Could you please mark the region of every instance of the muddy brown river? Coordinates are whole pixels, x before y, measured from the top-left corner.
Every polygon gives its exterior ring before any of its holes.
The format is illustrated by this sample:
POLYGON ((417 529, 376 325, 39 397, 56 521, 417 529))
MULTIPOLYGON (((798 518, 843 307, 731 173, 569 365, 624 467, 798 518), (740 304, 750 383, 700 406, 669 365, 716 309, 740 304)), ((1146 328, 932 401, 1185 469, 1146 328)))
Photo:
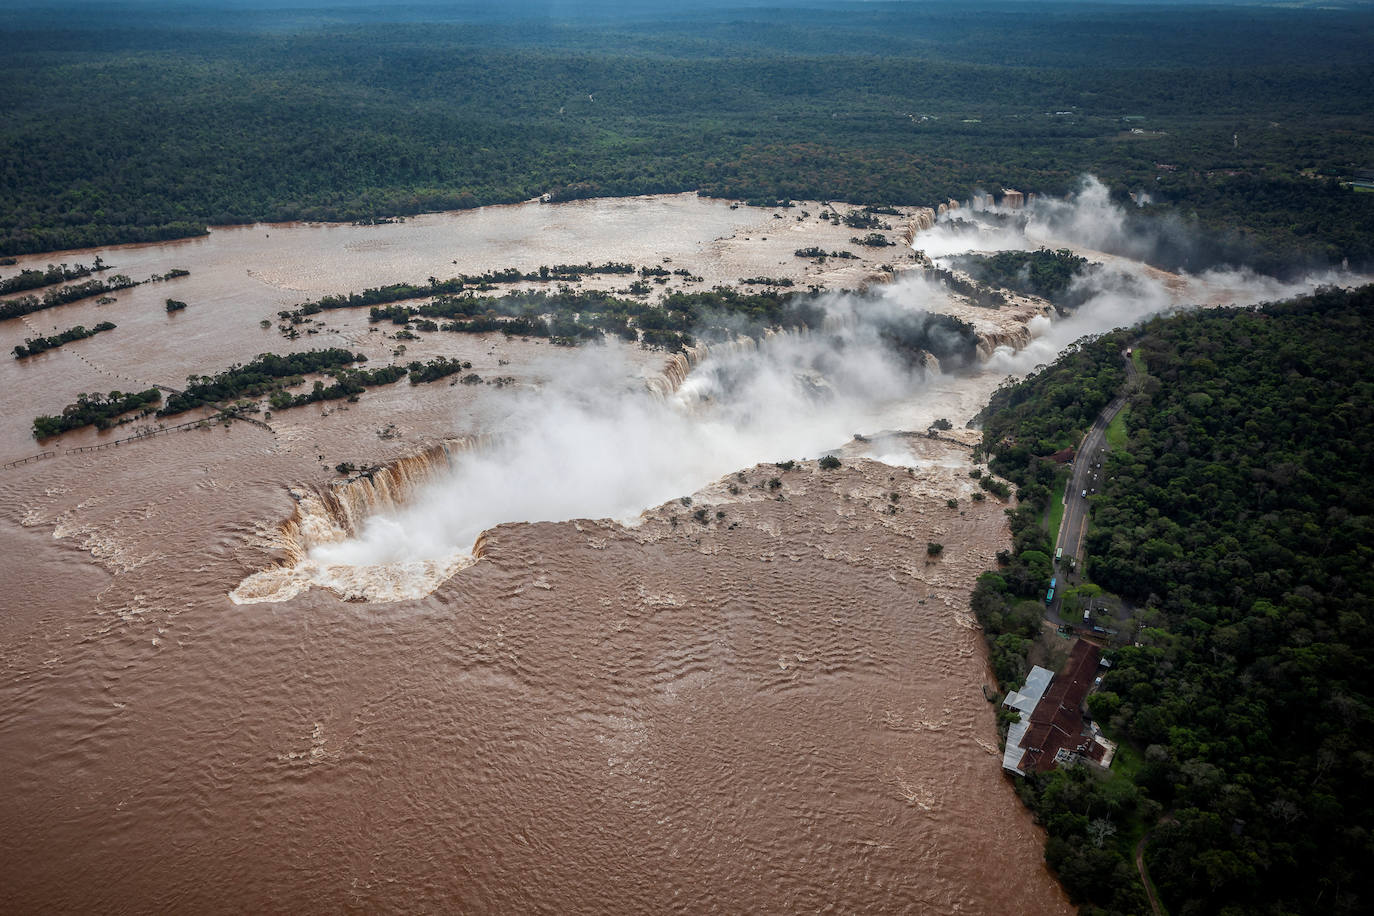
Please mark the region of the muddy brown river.
MULTIPOLYGON (((970 587, 1008 538, 1000 502, 974 502, 968 448, 919 435, 848 442, 850 433, 968 420, 1003 374, 931 375, 904 397, 844 421, 816 416, 844 466, 824 472, 809 453, 704 452, 700 475, 630 520, 510 518, 482 535, 478 559, 421 597, 357 602, 316 586, 279 602, 234 603, 231 591, 281 559, 280 527, 295 511, 292 489, 329 486, 337 461, 389 462, 450 438, 501 431, 520 403, 582 369, 586 353, 518 339, 432 334, 407 343, 406 359, 445 354, 472 360, 477 373, 511 375, 514 387, 395 384, 348 404, 329 402, 279 412, 264 428, 240 423, 174 432, 91 452, 73 451, 130 433, 77 432, 45 446, 57 455, 0 471, 0 786, 0 910, 7 912, 787 912, 1068 913, 1073 909, 1042 862, 1044 839, 1001 774, 985 653, 966 603, 970 587)), ((721 203, 683 196, 511 207, 422 217, 397 226, 257 226, 218 230, 204 240, 98 251, 134 279, 181 266, 192 276, 0 323, 4 350, 36 332, 111 319, 118 329, 27 361, 3 360, 0 461, 39 453, 27 426, 83 392, 180 382, 263 352, 347 344, 384 363, 400 344, 357 311, 325 314, 321 333, 290 343, 258 322, 311 296, 438 274, 602 260, 682 264, 712 283, 771 268, 830 283, 791 249, 842 244, 850 230, 721 203), (188 300, 186 313, 165 314, 165 296, 188 300)), ((640 397, 664 367, 664 354, 613 345, 596 357, 640 397)), ((23 258, 20 266, 92 260, 94 251, 23 258)))

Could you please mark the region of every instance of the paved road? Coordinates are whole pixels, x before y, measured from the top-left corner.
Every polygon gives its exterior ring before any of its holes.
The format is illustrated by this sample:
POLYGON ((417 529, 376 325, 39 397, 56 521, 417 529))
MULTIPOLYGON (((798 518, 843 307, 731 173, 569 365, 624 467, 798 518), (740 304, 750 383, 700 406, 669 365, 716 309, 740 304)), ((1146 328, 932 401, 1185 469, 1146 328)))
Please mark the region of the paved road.
MULTIPOLYGON (((1072 473, 1065 492, 1065 510, 1056 547, 1056 554, 1062 553, 1061 559, 1055 562, 1055 574, 1059 580, 1058 592, 1066 586, 1070 559, 1075 560, 1075 568, 1081 570, 1083 561, 1083 542, 1088 523, 1089 498, 1099 486, 1103 460, 1106 454, 1105 430, 1126 403, 1126 394, 1122 393, 1113 399, 1101 412, 1081 443, 1072 466, 1072 473)), ((1057 592, 1054 602, 1047 610, 1047 618, 1057 625, 1064 623, 1077 624, 1081 621, 1063 621, 1059 615, 1061 601, 1057 592)), ((1136 374, 1134 363, 1126 358, 1127 387, 1136 374)))

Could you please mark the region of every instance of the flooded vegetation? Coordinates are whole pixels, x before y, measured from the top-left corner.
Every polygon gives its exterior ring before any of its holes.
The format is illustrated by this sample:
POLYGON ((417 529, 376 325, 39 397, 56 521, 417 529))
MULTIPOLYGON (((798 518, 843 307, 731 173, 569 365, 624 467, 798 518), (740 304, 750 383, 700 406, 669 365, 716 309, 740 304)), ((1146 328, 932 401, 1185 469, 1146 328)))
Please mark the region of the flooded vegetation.
POLYGON ((890 912, 1069 914, 1076 904, 1138 914, 1155 905, 1147 865, 1172 912, 1355 912, 1361 591, 1336 604, 1286 559, 1300 551, 1335 587, 1361 583, 1341 545, 1361 545, 1363 493, 1313 514, 1322 480, 1357 487, 1362 451, 1353 435, 1335 453, 1352 458, 1338 474, 1276 440, 1277 409, 1310 406, 1355 432, 1364 407, 1357 335, 1292 348, 1285 330, 1316 315, 1355 327, 1368 295, 1330 290, 1365 282, 1374 262, 1366 154, 1372 138, 1368 10, 784 3, 758 8, 704 0, 268 9, 127 1, 3 14, 6 131, 0 139, 0 911, 890 912), (1115 679, 1089 699, 1124 769, 1097 779, 1078 769, 1012 782, 1002 771, 1000 699, 1032 664, 1054 664, 1056 601, 1080 601, 1044 528, 1059 524, 1050 456, 1067 457, 1102 405, 1130 403, 1106 433, 1117 483, 1086 482, 1066 527, 1150 626, 1092 626, 1083 633, 1119 643, 1115 679), (1266 719, 1267 692, 1282 677, 1310 687, 1313 709, 1266 719), (1294 784, 1241 765, 1282 733, 1294 784), (1208 308, 1192 333, 1177 316, 1208 306, 1249 306, 1320 290, 1308 304, 1234 314, 1208 308), (1253 379, 1273 411, 1238 421, 1253 392, 1222 392, 1220 377, 1253 379), (1202 466, 1208 435, 1254 467, 1202 466), (1261 590, 1273 613, 1233 616, 1261 590), (1249 366, 1242 347, 1270 346, 1265 367, 1249 366))
MULTIPOLYGON (((8 361, 4 384, 39 409, 103 380, 154 380, 218 408, 258 400, 253 424, 202 411, 208 421, 89 453, 100 432, 66 432, 50 457, 4 470, 6 555, 33 558, 9 580, 22 599, 3 620, 4 766, 15 777, 4 817, 29 839, 10 854, 9 902, 66 909, 132 899, 154 906, 380 906, 402 887, 407 907, 618 909, 678 894, 695 911, 724 898, 755 908, 881 908, 895 898, 938 910, 1068 912, 1069 903, 1042 862, 1043 838, 1000 775, 986 657, 967 602, 975 579, 1007 544, 1006 498, 970 476, 969 420, 1008 372, 1022 371, 1085 331, 1187 301, 1272 291, 1259 277, 1170 275, 1074 244, 1105 270, 1070 317, 1017 294, 1000 310, 974 305, 918 267, 861 291, 806 294, 821 313, 806 329, 758 328, 668 354, 612 335, 574 349, 508 334, 388 333, 362 308, 329 310, 315 342, 428 382, 372 388, 363 398, 277 407, 261 385, 219 387, 214 366, 242 376, 271 348, 303 380, 321 368, 292 363, 315 349, 259 325, 285 307, 454 267, 474 275, 512 261, 501 219, 552 227, 581 220, 581 250, 531 230, 527 263, 643 262, 652 249, 695 277, 799 271, 809 286, 847 281, 791 254, 798 244, 831 248, 843 228, 819 221, 777 249, 738 220, 758 214, 688 196, 440 214, 386 226, 257 226, 218 231, 202 241, 120 249, 119 262, 150 273, 190 264, 186 296, 201 304, 161 326, 155 290, 130 289, 113 305, 67 304, 64 322, 98 310, 141 332, 78 340, 40 360, 8 361), (340 856, 306 876, 293 865, 322 844, 340 856), (126 863, 158 859, 157 874, 126 863), (413 832, 413 817, 442 828, 413 832)), ((970 228, 944 221, 912 233, 915 246, 941 252, 970 228)), ((10 418, 1 440, 8 461, 35 454, 31 432, 10 418)), ((993 218, 978 229, 984 252, 1012 245, 1011 230, 993 218)), ((1064 244, 1030 224, 1019 230, 1023 247, 1064 244)))
MULTIPOLYGON (((261 905, 275 882, 240 881, 241 867, 265 876, 322 842, 363 856, 288 892, 301 906, 375 904, 403 874, 409 906, 461 899, 477 908, 608 909, 677 892, 704 906, 727 885, 731 902, 866 905, 895 894, 945 909, 1000 905, 953 846, 977 850, 1037 889, 1037 912, 1065 913, 1067 904, 1040 860, 1038 834, 998 777, 981 651, 961 594, 1006 536, 998 502, 973 502, 965 449, 920 438, 870 439, 828 471, 805 456, 849 442, 854 423, 913 425, 905 398, 866 418, 851 411, 867 386, 943 385, 935 370, 893 356, 876 366, 803 370, 822 354, 878 342, 859 305, 893 316, 911 307, 864 298, 827 333, 760 334, 671 354, 618 340, 570 350, 533 338, 417 332, 404 352, 359 309, 331 311, 325 333, 350 360, 447 374, 423 384, 377 388, 359 400, 277 409, 245 352, 284 345, 258 318, 337 288, 317 245, 331 235, 340 273, 356 270, 353 240, 418 224, 377 227, 261 227, 216 233, 203 242, 121 250, 121 262, 161 273, 168 260, 191 265, 187 297, 209 304, 123 349, 84 339, 49 355, 76 376, 181 382, 162 409, 260 400, 262 425, 211 423, 93 453, 73 451, 99 434, 67 432, 53 457, 5 471, 5 549, 37 553, 32 577, 15 575, 28 609, 7 616, 4 746, 24 802, 6 811, 31 840, 8 900, 65 907, 118 898, 179 905, 261 905), (321 552, 351 550, 382 519, 436 507, 462 471, 487 475, 453 518, 473 534, 393 562, 322 564, 321 552), (463 829, 406 837, 403 809, 463 829), (93 877, 89 885, 60 881, 45 865, 55 853, 93 877), (236 835, 257 837, 250 860, 217 854, 236 835), (92 837, 120 838, 119 860, 96 858, 92 837), (62 806, 75 786, 104 800, 81 811, 62 806), (157 880, 125 863, 140 854, 163 859, 157 880), (465 374, 514 379, 512 386, 450 384, 465 374), (348 811, 353 785, 364 785, 375 809, 348 811), (261 261, 231 249, 272 236, 261 261), (291 284, 264 296, 268 264, 291 284), (55 649, 62 657, 50 678, 31 680, 55 649), (744 803, 753 813, 722 830, 720 819, 744 803), (34 820, 28 804, 54 805, 60 816, 34 820), (112 689, 95 686, 111 670, 127 672, 112 689), (39 585, 54 574, 69 584, 60 594, 39 585), (754 467, 763 453, 789 465, 754 467)), ((687 198, 643 200, 634 241, 587 240, 617 260, 653 244, 695 275, 758 274, 769 249, 721 248, 714 219, 737 220, 741 212, 687 198), (706 208, 700 241, 686 243, 677 216, 682 204, 706 208)), ((7 380, 36 405, 84 384, 16 361, 7 380)), ((154 316, 141 289, 104 309, 125 328, 154 316)), ((265 384, 319 374, 302 340, 265 384)), ((557 221, 619 202, 513 208, 557 221)), ((481 213, 428 218, 433 234, 472 241, 450 225, 481 213)), ((401 250, 402 265, 380 266, 377 277, 414 275, 415 250, 401 250)), ((15 429, 4 447, 18 458, 35 448, 15 429)))

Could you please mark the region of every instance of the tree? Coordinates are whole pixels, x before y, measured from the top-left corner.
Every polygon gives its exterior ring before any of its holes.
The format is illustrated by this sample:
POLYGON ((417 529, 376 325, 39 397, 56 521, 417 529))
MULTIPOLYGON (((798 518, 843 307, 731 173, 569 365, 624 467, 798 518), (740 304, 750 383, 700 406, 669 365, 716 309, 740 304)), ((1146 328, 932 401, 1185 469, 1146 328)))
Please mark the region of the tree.
POLYGON ((1099 818, 1090 822, 1087 831, 1094 848, 1101 849, 1105 841, 1116 834, 1117 828, 1109 819, 1099 818))

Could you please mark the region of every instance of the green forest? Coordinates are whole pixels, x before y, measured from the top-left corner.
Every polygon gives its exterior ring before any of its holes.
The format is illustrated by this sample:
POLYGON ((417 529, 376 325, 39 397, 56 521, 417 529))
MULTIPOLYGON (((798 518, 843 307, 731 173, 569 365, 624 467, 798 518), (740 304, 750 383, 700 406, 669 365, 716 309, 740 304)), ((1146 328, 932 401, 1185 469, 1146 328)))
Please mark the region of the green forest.
MULTIPOLYGON (((676 351, 695 342, 694 334, 711 343, 743 335, 759 338, 769 331, 822 328, 825 314, 817 292, 790 292, 778 287, 746 292, 724 286, 701 291, 673 291, 654 304, 598 290, 577 290, 562 285, 552 290, 519 290, 483 297, 466 290, 460 295, 437 295, 432 301, 415 306, 397 304, 373 305, 368 313, 371 323, 386 321, 411 329, 546 338, 568 346, 612 336, 648 347, 676 351)), ((922 362, 929 353, 951 370, 966 367, 975 362, 978 338, 972 325, 956 317, 935 313, 915 312, 874 319, 877 333, 899 356, 911 363, 922 362)), ((432 282, 428 288, 406 283, 307 303, 297 310, 279 312, 286 334, 324 308, 344 308, 379 301, 420 298, 425 290, 464 289, 461 279, 432 282)), ((744 283, 769 284, 768 278, 754 278, 744 283)), ((641 276, 653 276, 655 268, 640 268, 641 276)), ((646 284, 639 295, 649 292, 646 284)))
MULTIPOLYGON (((857 245, 889 244, 879 229, 884 205, 927 205, 1010 188, 1047 195, 1068 193, 1089 173, 1103 180, 1133 228, 1149 223, 1164 266, 1194 270, 1229 262, 1276 274, 1322 265, 1374 269, 1374 197, 1350 183, 1374 167, 1374 6, 1218 5, 1003 1, 763 4, 575 4, 512 0, 498 13, 473 5, 292 9, 62 1, 46 8, 0 9, 0 264, 18 255, 205 235, 209 226, 287 220, 382 222, 416 213, 527 201, 685 192, 768 205, 802 199, 870 205, 847 219, 857 245)), ((1359 913, 1374 905, 1367 864, 1374 855, 1374 431, 1374 286, 1240 309, 1199 309, 1076 342, 1052 364, 999 389, 979 418, 990 469, 974 499, 1005 499, 1013 542, 971 596, 1001 691, 1018 687, 1045 632, 1043 595, 1055 566, 1045 515, 1065 472, 1045 457, 1076 444, 1106 403, 1125 390, 1130 405, 1093 497, 1083 576, 1136 611, 1143 625, 1115 641, 1090 713, 1121 750, 1111 771, 1077 767, 1017 780, 1017 792, 1049 834, 1045 859, 1087 914, 1148 912, 1135 850, 1172 916, 1359 913), (1131 347, 1139 370, 1129 379, 1121 351, 1131 347)), ((390 285, 316 300, 277 314, 292 341, 323 311, 359 307, 413 339, 415 331, 529 335, 569 346, 610 336, 671 351, 735 334, 820 327, 817 297, 760 275, 731 288, 676 290, 654 305, 643 301, 667 268, 593 262, 390 285), (625 275, 626 295, 555 288, 477 296, 511 282, 565 283, 592 275, 625 275)), ((58 415, 33 419, 35 438, 206 408, 282 410, 397 383, 483 384, 468 362, 449 357, 364 369, 365 355, 334 349, 272 355, 187 380, 185 391, 82 393, 58 415)), ((1093 267, 1067 249, 972 258, 962 263, 977 284, 935 266, 928 273, 990 308, 1021 291, 1072 309, 1072 280, 1093 267)), ((183 269, 137 282, 98 259, 0 277, 0 321, 186 274, 183 269)), ((930 351, 951 370, 976 359, 973 325, 947 316, 905 315, 879 327, 882 339, 914 362, 930 351)), ((16 344, 17 360, 115 328, 105 321, 16 344)), ((796 248, 799 259, 854 259, 853 252, 796 248)))
POLYGON ((967 255, 955 259, 955 263, 966 271, 978 282, 1032 296, 1036 296, 1062 306, 1071 304, 1068 294, 1072 281, 1089 267, 1087 259, 1073 254, 1069 249, 1048 250, 1043 248, 1035 251, 1004 251, 989 255, 967 255))
POLYGON ((62 346, 67 343, 88 338, 104 331, 116 329, 114 322, 104 321, 89 328, 79 325, 55 335, 28 338, 21 344, 14 346, 13 352, 16 359, 24 359, 62 346))
MULTIPOLYGON (((337 373, 357 362, 365 362, 368 357, 340 348, 331 348, 284 355, 265 353, 244 365, 235 365, 213 376, 189 376, 185 390, 172 395, 158 412, 159 416, 167 416, 202 406, 218 404, 242 398, 255 398, 301 382, 306 373, 337 373)), ((403 369, 400 374, 386 380, 394 381, 405 373, 403 369)))
POLYGON ((1088 704, 1092 714, 1124 748, 1114 772, 1037 775, 1019 785, 1023 796, 1050 830, 1047 857, 1077 900, 1110 912, 1139 912, 1144 898, 1131 863, 1132 841, 1149 832, 1144 854, 1150 875, 1170 913, 1354 913, 1368 907, 1374 791, 1369 734, 1374 717, 1368 672, 1374 664, 1374 503, 1368 483, 1374 473, 1374 369, 1374 286, 1347 292, 1334 289, 1253 309, 1211 309, 1150 321, 1140 328, 1083 342, 1053 366, 999 392, 985 416, 985 445, 998 471, 1020 484, 1024 502, 1012 515, 1016 551, 980 581, 974 602, 1004 688, 1019 684, 1040 619, 1029 606, 1048 576, 1047 539, 1038 521, 1057 470, 1040 457, 1076 440, 1123 380, 1121 351, 1133 345, 1144 371, 1130 390, 1126 448, 1108 453, 1101 493, 1094 497, 1086 549, 1089 579, 1145 611, 1143 629, 1112 653, 1114 666, 1088 704))
POLYGON ((77 401, 67 406, 60 415, 36 417, 33 423, 33 431, 35 438, 42 440, 71 430, 93 425, 100 429, 107 429, 117 424, 122 416, 137 411, 137 416, 141 417, 153 412, 163 395, 157 388, 152 388, 139 392, 126 393, 116 390, 103 395, 82 393, 78 395, 77 401))
POLYGON ((521 200, 689 191, 740 199, 836 199, 862 203, 927 204, 1003 187, 1062 194, 1085 172, 1095 172, 1120 196, 1145 191, 1155 202, 1146 212, 1201 228, 1217 239, 1215 257, 1267 265, 1374 261, 1374 195, 1355 193, 1338 181, 1371 164, 1374 11, 1103 6, 1063 3, 893 4, 653 11, 612 21, 512 4, 506 16, 472 19, 411 7, 368 16, 219 12, 211 3, 192 14, 142 17, 133 2, 122 19, 120 3, 0 19, 6 54, 0 65, 0 255, 195 235, 209 225, 268 220, 360 220, 521 200))

